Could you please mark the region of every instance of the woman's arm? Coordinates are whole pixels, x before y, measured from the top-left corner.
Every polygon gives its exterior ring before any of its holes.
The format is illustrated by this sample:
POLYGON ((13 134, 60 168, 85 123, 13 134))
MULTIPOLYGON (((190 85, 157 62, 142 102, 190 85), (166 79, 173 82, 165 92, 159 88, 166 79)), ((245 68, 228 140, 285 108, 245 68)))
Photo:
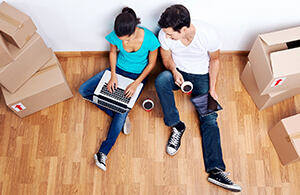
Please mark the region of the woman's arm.
POLYGON ((141 82, 146 78, 155 66, 156 65, 156 61, 158 52, 158 49, 149 52, 149 62, 148 64, 139 77, 131 84, 127 87, 125 91, 126 97, 132 97, 134 94, 136 90, 136 89, 141 82))
POLYGON ((111 73, 111 78, 107 86, 107 87, 110 92, 115 92, 113 91, 117 88, 118 82, 116 74, 116 69, 117 53, 117 46, 112 44, 110 44, 109 61, 110 61, 111 73))

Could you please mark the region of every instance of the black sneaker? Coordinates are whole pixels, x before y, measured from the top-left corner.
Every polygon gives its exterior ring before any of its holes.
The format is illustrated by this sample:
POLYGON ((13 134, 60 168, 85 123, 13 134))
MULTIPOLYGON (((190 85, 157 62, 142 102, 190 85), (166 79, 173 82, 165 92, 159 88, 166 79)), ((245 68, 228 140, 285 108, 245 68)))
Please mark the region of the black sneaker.
POLYGON ((233 183, 233 182, 226 176, 230 174, 225 172, 218 168, 214 168, 216 169, 210 172, 208 177, 207 180, 212 183, 228 190, 234 192, 240 192, 242 190, 241 186, 238 185, 233 183))
POLYGON ((99 152, 96 154, 94 154, 94 158, 96 162, 96 165, 104 171, 106 171, 106 162, 105 162, 107 158, 107 157, 104 153, 100 152, 99 154, 99 152))
POLYGON ((169 155, 175 155, 178 151, 181 143, 181 139, 184 132, 186 128, 185 124, 182 122, 184 126, 184 128, 180 131, 175 128, 177 127, 173 127, 173 129, 168 141, 166 150, 169 155))

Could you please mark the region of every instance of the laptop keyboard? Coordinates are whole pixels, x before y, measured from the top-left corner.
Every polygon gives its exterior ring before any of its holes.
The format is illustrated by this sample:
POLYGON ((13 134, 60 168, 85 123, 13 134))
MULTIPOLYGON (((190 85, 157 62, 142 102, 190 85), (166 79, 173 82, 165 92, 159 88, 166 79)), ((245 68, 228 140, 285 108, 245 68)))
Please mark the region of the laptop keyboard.
POLYGON ((116 112, 123 113, 127 112, 128 111, 130 110, 128 109, 122 108, 108 103, 100 99, 99 100, 98 98, 97 103, 102 106, 110 109, 116 112))
POLYGON ((120 101, 127 104, 130 101, 131 97, 125 97, 125 96, 124 92, 126 91, 120 88, 115 89, 115 91, 111 93, 111 92, 108 91, 107 87, 107 83, 105 83, 102 88, 100 92, 100 94, 104 94, 115 99, 116 100, 120 101))

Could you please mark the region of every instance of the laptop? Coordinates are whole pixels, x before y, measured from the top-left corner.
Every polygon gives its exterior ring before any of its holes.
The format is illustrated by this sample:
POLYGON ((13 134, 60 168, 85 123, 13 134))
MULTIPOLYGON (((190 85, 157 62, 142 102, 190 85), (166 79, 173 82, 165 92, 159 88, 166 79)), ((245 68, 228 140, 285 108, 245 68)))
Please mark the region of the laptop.
POLYGON ((125 90, 129 84, 130 84, 135 81, 134 80, 123 76, 118 74, 117 73, 118 85, 116 90, 115 88, 115 92, 109 92, 107 88, 107 85, 111 77, 111 72, 108 70, 106 70, 103 76, 99 82, 94 92, 93 99, 93 103, 95 103, 119 113, 124 113, 130 110, 134 105, 142 89, 144 83, 140 83, 137 88, 133 96, 128 98, 124 95, 125 90))

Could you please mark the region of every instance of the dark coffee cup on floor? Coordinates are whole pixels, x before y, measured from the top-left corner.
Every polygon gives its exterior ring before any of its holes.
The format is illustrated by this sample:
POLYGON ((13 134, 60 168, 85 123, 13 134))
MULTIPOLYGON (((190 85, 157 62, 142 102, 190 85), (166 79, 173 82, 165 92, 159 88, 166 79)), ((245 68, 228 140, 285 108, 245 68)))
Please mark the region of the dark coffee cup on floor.
POLYGON ((144 109, 144 110, 148 111, 148 112, 152 110, 154 106, 154 102, 149 98, 145 100, 144 100, 142 105, 144 109))

